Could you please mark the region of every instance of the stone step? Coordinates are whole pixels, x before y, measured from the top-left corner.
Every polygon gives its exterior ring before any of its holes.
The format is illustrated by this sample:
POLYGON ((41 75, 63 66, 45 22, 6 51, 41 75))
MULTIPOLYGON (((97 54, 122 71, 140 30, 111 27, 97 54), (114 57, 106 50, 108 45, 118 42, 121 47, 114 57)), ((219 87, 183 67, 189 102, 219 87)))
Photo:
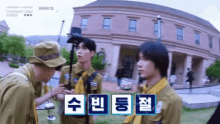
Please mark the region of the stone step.
POLYGON ((220 89, 211 89, 210 94, 215 96, 220 97, 220 89))
POLYGON ((178 94, 182 97, 183 105, 184 107, 192 109, 210 108, 211 107, 217 106, 220 101, 220 98, 209 94, 178 94))
MULTIPOLYGON (((212 89, 220 89, 220 86, 213 86, 209 87, 197 88, 193 88, 192 91, 193 94, 210 94, 210 93, 212 89)), ((179 94, 185 94, 189 93, 190 90, 188 89, 182 89, 178 90, 177 88, 176 92, 179 94)))

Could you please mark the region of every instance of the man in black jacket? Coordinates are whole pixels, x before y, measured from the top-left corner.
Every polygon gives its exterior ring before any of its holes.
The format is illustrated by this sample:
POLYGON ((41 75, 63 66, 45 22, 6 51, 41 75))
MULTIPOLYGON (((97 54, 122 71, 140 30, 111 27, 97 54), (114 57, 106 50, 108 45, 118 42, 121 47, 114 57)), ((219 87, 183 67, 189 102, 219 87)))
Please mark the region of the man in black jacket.
POLYGON ((185 81, 188 82, 189 82, 190 86, 190 93, 192 89, 192 82, 194 79, 192 69, 191 71, 189 67, 188 69, 188 72, 186 77, 187 77, 189 78, 185 81))
POLYGON ((118 79, 118 85, 117 89, 121 89, 120 88, 121 79, 124 77, 124 73, 123 66, 121 66, 121 68, 117 70, 116 75, 115 75, 118 79))

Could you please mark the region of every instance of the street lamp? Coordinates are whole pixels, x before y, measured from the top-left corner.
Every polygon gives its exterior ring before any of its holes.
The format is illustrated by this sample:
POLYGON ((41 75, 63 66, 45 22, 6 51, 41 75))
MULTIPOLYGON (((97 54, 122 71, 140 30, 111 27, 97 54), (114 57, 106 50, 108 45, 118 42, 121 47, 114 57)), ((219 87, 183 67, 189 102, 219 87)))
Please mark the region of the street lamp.
POLYGON ((58 39, 58 43, 60 43, 60 38, 63 26, 63 25, 65 21, 63 19, 61 28, 60 33, 58 39))
POLYGON ((161 16, 159 15, 157 16, 158 26, 158 42, 161 42, 161 16))

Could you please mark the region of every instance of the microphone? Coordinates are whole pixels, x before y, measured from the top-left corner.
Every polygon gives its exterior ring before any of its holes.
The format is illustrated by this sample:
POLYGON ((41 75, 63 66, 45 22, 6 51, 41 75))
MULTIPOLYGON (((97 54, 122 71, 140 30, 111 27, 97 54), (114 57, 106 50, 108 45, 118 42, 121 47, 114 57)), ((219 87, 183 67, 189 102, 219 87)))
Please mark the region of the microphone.
POLYGON ((70 33, 71 37, 67 40, 67 43, 75 43, 80 40, 81 40, 85 39, 83 38, 81 33, 81 29, 77 27, 72 27, 71 30, 71 35, 70 33))

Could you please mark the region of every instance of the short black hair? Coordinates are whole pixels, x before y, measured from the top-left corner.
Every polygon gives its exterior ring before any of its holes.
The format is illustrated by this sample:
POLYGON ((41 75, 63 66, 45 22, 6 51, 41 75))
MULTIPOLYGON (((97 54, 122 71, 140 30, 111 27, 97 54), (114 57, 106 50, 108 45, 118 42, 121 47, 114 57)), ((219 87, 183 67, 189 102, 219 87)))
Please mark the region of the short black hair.
POLYGON ((150 41, 148 41, 140 45, 137 51, 136 56, 136 61, 139 61, 139 55, 140 51, 142 53, 144 58, 148 60, 150 60, 155 64, 155 68, 159 69, 160 73, 162 77, 167 77, 167 72, 169 64, 169 60, 168 51, 167 49, 162 43, 150 41))
POLYGON ((191 68, 187 68, 188 72, 190 69, 191 68))
POLYGON ((92 40, 88 38, 84 38, 82 39, 77 41, 76 46, 77 48, 82 41, 83 43, 83 45, 91 51, 89 52, 93 51, 96 52, 96 46, 95 41, 92 40))

